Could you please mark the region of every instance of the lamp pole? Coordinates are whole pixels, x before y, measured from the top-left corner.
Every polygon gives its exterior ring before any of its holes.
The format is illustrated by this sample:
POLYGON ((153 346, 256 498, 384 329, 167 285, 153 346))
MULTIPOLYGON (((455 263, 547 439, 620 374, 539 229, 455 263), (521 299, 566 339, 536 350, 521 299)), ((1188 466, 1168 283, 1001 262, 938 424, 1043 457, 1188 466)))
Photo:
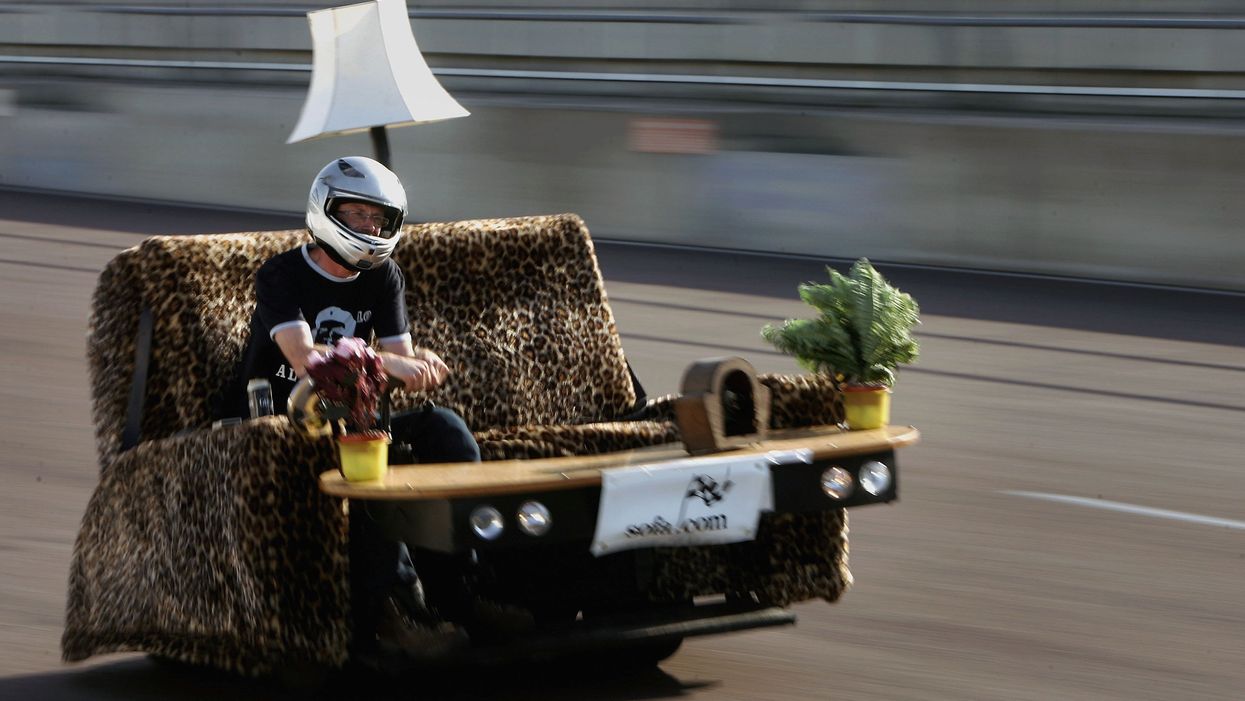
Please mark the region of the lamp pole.
POLYGON ((387 168, 390 168, 390 150, 387 135, 386 127, 382 125, 380 126, 372 126, 369 131, 377 161, 387 168))

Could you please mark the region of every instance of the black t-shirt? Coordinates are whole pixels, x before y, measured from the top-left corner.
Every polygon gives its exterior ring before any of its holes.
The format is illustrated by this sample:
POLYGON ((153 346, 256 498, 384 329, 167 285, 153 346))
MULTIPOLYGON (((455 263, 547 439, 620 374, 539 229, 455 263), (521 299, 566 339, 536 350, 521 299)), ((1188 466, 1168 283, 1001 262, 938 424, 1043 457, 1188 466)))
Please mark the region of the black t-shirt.
POLYGON ((391 259, 378 268, 358 273, 350 278, 335 278, 311 261, 308 244, 272 257, 261 266, 256 276, 256 309, 252 316, 250 334, 238 372, 227 391, 217 418, 249 416, 246 385, 251 378, 267 378, 271 384, 276 413, 284 413, 289 393, 298 379, 273 339, 276 332, 297 324, 308 325, 315 344, 330 344, 340 337, 356 336, 370 342, 373 332, 383 342, 400 340, 410 333, 404 297, 405 281, 399 266, 391 259))

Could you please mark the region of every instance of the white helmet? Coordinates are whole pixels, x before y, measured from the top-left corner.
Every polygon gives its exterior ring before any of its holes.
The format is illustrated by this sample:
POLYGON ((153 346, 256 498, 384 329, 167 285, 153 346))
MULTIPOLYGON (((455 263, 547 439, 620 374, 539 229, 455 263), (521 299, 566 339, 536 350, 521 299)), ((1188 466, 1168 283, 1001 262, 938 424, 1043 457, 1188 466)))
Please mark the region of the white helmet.
POLYGON ((341 265, 359 270, 368 270, 381 265, 392 253, 402 234, 401 228, 407 211, 407 201, 404 189, 397 176, 382 164, 367 157, 353 156, 336 159, 322 169, 313 182, 309 196, 306 214, 306 223, 316 241, 334 261, 341 265), (345 202, 361 202, 382 207, 385 211, 385 221, 378 236, 354 232, 334 215, 339 205, 345 202))

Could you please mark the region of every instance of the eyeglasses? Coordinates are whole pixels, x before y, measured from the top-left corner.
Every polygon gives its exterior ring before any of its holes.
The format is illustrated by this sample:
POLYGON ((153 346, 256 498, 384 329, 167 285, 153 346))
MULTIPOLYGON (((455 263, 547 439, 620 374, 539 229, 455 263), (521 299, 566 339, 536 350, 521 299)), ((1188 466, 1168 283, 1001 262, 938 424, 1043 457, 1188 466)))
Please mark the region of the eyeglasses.
POLYGON ((340 209, 336 212, 336 216, 348 225, 353 227, 356 226, 369 225, 385 231, 390 225, 390 219, 381 214, 376 214, 355 210, 340 209))

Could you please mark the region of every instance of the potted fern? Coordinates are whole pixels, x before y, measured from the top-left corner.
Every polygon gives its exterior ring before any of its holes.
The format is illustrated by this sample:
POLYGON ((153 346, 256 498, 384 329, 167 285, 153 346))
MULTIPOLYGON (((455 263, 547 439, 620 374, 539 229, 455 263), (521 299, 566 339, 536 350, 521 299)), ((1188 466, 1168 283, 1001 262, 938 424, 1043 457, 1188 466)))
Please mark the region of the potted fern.
POLYGON ((855 261, 847 277, 828 267, 830 283, 805 283, 798 286, 801 299, 819 312, 815 319, 788 320, 780 327, 765 325, 762 337, 783 352, 793 355, 800 366, 812 372, 827 374, 837 379, 842 390, 847 424, 850 429, 878 428, 889 423, 890 390, 895 381, 895 368, 912 362, 918 357, 918 346, 910 331, 919 321, 919 307, 913 298, 890 285, 872 266, 866 258, 855 261))

